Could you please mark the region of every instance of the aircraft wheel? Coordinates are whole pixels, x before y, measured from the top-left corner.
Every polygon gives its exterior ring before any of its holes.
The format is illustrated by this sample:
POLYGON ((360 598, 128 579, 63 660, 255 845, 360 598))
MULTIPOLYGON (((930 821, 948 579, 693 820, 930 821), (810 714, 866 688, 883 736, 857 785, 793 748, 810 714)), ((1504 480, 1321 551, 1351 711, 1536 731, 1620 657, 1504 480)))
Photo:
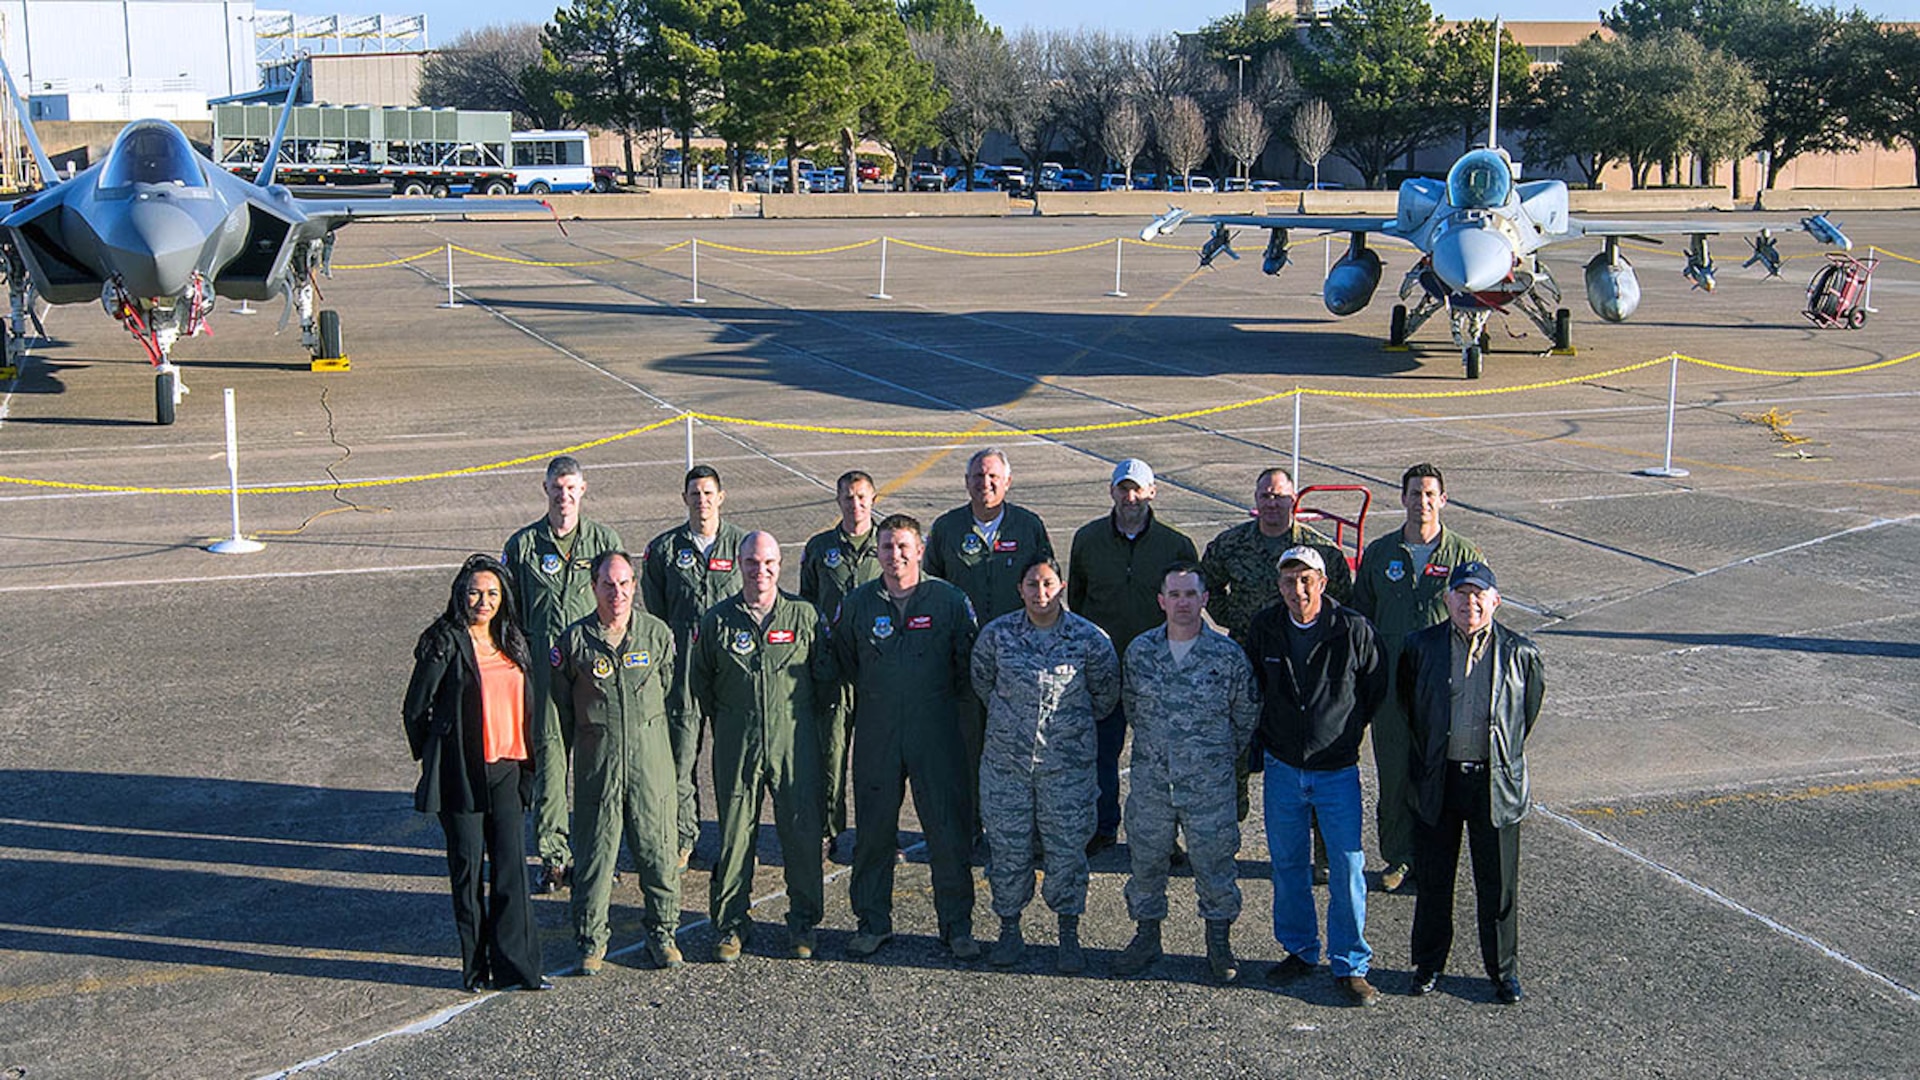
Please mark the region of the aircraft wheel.
POLYGON ((1396 304, 1393 308, 1391 314, 1388 345, 1396 347, 1405 345, 1407 340, 1408 308, 1402 304, 1396 304))
POLYGON ((1482 361, 1483 351, 1481 346, 1473 345, 1464 350, 1464 359, 1466 378, 1470 380, 1477 380, 1481 378, 1482 372, 1482 361))
POLYGON ((176 416, 176 389, 178 377, 177 372, 167 371, 157 373, 155 379, 155 407, 156 425, 167 426, 174 424, 176 416))
POLYGON ((1856 330, 1862 327, 1867 319, 1867 310, 1863 307, 1856 307, 1849 311, 1846 317, 1846 327, 1851 330, 1856 330))
POLYGON ((323 309, 318 313, 317 324, 319 342, 318 347, 318 359, 336 359, 344 355, 340 319, 337 311, 330 309, 323 309))
POLYGON ((1555 312, 1554 331, 1554 349, 1563 351, 1570 349, 1572 345, 1571 313, 1569 309, 1561 308, 1555 312))

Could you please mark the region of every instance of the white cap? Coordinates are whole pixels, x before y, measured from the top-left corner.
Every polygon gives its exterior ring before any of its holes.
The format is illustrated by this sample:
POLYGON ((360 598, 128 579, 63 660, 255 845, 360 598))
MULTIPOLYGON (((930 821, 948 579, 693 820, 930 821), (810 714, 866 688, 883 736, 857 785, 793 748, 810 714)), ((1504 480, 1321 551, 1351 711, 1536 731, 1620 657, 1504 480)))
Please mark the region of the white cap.
POLYGON ((1139 459, 1129 458, 1118 463, 1112 474, 1111 485, 1117 485, 1125 481, 1132 481, 1143 488, 1153 485, 1155 480, 1153 471, 1147 463, 1139 459))
POLYGON ((1290 548, 1283 552, 1277 565, 1283 568, 1290 563, 1303 565, 1324 575, 1327 571, 1323 557, 1317 549, 1306 545, 1299 545, 1290 548))

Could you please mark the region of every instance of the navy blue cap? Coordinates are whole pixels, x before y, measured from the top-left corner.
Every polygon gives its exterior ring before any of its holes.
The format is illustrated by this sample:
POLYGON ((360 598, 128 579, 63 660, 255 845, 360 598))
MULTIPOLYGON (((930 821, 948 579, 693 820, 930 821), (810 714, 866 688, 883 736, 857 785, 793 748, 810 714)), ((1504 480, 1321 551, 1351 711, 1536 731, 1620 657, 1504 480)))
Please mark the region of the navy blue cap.
POLYGON ((1448 586, 1449 592, 1464 585, 1473 585, 1485 590, 1493 590, 1497 589, 1494 573, 1485 563, 1478 561, 1470 561, 1455 566, 1448 577, 1448 586))

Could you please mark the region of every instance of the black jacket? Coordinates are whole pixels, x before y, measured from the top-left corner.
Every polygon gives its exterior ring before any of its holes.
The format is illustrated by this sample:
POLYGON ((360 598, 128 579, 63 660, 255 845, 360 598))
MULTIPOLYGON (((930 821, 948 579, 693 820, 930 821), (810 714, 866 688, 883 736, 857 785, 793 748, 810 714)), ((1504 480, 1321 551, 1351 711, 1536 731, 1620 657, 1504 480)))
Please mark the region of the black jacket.
MULTIPOLYGON (((415 795, 416 809, 422 812, 474 813, 487 809, 486 771, 482 738, 483 708, 477 661, 468 630, 441 618, 424 630, 415 648, 415 664, 403 704, 403 721, 413 758, 423 766, 415 795)), ((531 754, 534 744, 530 730, 522 734, 530 756, 522 765, 520 792, 523 805, 530 802, 533 765, 531 754)), ((530 722, 535 713, 532 677, 523 678, 525 701, 523 714, 530 722)))
POLYGON ((1275 758, 1295 768, 1322 771, 1355 767, 1365 729, 1386 691, 1386 670, 1372 625, 1352 609, 1326 598, 1314 631, 1320 636, 1306 657, 1307 671, 1295 673, 1287 636, 1294 632, 1285 604, 1270 605, 1252 617, 1244 646, 1258 678, 1264 700, 1255 741, 1275 758))
MULTIPOLYGON (((1500 828, 1521 821, 1530 807, 1530 792, 1525 757, 1525 741, 1539 714, 1545 690, 1543 663, 1538 649, 1529 638, 1494 622, 1484 662, 1494 664, 1491 698, 1489 774, 1492 825, 1500 828)), ((1438 823, 1444 801, 1446 764, 1451 725, 1451 621, 1445 621, 1408 635, 1399 663, 1397 693, 1412 730, 1410 776, 1416 812, 1428 824, 1438 823)))

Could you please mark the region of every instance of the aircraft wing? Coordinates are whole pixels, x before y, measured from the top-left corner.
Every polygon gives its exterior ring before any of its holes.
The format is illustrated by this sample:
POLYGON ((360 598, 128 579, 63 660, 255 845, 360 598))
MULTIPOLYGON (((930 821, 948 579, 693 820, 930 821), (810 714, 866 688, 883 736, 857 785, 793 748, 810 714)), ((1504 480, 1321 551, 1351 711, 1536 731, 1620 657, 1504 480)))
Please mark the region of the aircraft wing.
POLYGON ((1592 237, 1654 237, 1664 235, 1719 235, 1725 233, 1749 233, 1805 231, 1819 243, 1848 250, 1852 247, 1850 238, 1822 214, 1803 218, 1779 218, 1733 217, 1687 221, 1611 220, 1570 217, 1566 233, 1553 238, 1553 242, 1592 237))
POLYGON ((1276 229, 1298 229, 1322 232, 1380 232, 1392 234, 1391 229, 1398 219, 1391 217, 1340 217, 1298 214, 1278 215, 1251 214, 1247 215, 1194 215, 1177 207, 1150 222, 1140 233, 1141 240, 1150 240, 1170 233, 1183 224, 1194 224, 1233 227, 1276 229))
POLYGON ((328 232, 354 220, 415 217, 454 218, 476 214, 528 213, 552 215, 553 209, 540 199, 495 198, 475 199, 461 198, 371 197, 339 199, 295 199, 292 204, 299 209, 306 221, 322 224, 328 232))

